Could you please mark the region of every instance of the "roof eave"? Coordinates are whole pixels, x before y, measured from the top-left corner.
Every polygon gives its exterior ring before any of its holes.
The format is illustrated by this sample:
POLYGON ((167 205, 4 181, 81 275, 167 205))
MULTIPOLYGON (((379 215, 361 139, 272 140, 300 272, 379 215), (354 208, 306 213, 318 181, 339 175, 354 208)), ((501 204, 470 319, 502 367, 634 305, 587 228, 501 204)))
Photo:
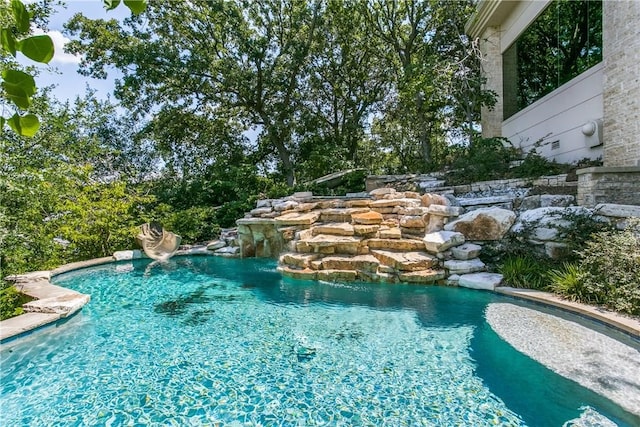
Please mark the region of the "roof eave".
POLYGON ((477 38, 481 36, 485 29, 488 27, 500 25, 513 9, 520 1, 502 0, 481 0, 476 7, 476 11, 465 25, 465 30, 468 35, 473 38, 477 38))

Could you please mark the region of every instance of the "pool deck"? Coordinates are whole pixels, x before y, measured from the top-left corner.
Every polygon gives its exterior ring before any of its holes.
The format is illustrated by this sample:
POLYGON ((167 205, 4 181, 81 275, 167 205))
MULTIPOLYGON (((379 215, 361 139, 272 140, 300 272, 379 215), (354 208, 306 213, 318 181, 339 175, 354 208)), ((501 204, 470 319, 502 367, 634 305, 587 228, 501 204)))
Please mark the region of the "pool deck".
MULTIPOLYGON (((0 322, 0 342, 46 325, 54 323, 77 312, 90 301, 90 296, 52 284, 49 280, 56 275, 84 268, 116 262, 119 258, 112 256, 67 264, 50 271, 40 271, 9 277, 19 291, 36 299, 24 305, 25 314, 20 315, 0 322)), ((551 293, 533 290, 507 287, 496 287, 495 292, 513 297, 531 301, 555 307, 593 319, 626 333, 636 339, 640 339, 640 319, 622 315, 602 308, 574 302, 563 299, 551 293)))

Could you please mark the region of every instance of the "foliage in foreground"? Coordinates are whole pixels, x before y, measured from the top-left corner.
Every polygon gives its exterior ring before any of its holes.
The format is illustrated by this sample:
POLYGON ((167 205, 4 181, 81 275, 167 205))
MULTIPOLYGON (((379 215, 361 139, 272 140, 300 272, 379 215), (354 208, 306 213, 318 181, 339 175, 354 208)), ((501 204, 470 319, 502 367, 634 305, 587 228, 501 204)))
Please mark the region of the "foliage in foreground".
POLYGON ((527 227, 521 235, 510 235, 508 239, 493 246, 488 244, 483 247, 482 260, 504 276, 505 283, 515 287, 548 290, 573 301, 606 306, 613 310, 634 315, 640 315, 640 220, 632 218, 624 230, 617 230, 607 223, 602 222, 592 215, 563 214, 560 228, 561 240, 568 242, 568 249, 561 259, 553 260, 536 250, 528 241, 527 234, 532 229, 527 227))
POLYGON ((579 251, 586 247, 592 239, 594 234, 614 231, 613 226, 590 213, 579 212, 558 212, 551 224, 546 224, 557 229, 558 234, 556 240, 565 242, 566 246, 558 259, 552 259, 544 253, 543 246, 536 247, 529 242, 533 237, 533 232, 540 224, 535 222, 529 223, 524 223, 521 231, 509 233, 503 240, 493 245, 488 244, 483 247, 482 259, 490 267, 504 275, 505 282, 514 287, 537 289, 544 289, 552 284, 552 276, 549 271, 565 271, 562 266, 577 262, 579 251))
POLYGON ((593 234, 591 240, 587 242, 585 248, 578 252, 578 260, 576 264, 566 265, 563 269, 554 271, 550 275, 552 283, 550 289, 573 300, 588 303, 602 304, 614 310, 640 316, 640 221, 636 220, 630 223, 624 231, 606 231, 593 234))

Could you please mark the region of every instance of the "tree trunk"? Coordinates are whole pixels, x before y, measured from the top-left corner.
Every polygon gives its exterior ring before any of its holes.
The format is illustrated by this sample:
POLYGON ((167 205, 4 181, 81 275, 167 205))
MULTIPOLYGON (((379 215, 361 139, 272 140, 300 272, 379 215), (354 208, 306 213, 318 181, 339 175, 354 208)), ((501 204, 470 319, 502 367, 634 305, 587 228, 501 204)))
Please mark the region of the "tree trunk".
POLYGON ((287 185, 291 187, 295 185, 296 183, 294 166, 291 160, 291 156, 289 151, 286 147, 283 141, 277 133, 273 133, 271 137, 273 144, 276 148, 279 157, 282 163, 286 178, 287 182, 287 185))

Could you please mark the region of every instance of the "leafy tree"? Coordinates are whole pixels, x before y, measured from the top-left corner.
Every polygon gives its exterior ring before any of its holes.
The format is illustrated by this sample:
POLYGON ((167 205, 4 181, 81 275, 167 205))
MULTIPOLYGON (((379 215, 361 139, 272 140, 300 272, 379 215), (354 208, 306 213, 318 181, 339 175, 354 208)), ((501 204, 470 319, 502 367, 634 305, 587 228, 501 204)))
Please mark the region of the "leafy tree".
POLYGON ((480 59, 472 41, 464 35, 464 25, 473 10, 473 2, 401 1, 369 1, 363 7, 369 23, 370 33, 392 47, 389 65, 393 66, 395 89, 387 99, 383 114, 375 122, 374 137, 398 156, 398 172, 405 172, 432 169, 442 164, 446 144, 466 138, 469 144, 475 135, 474 124, 478 121, 481 105, 492 105, 494 95, 482 90, 482 80, 479 73, 480 59))
POLYGON ((479 62, 472 42, 463 36, 463 26, 472 10, 472 1, 459 2, 411 1, 334 1, 270 0, 261 2, 199 0, 191 2, 160 2, 151 4, 143 13, 121 22, 89 19, 78 14, 67 25, 68 32, 79 38, 68 45, 71 52, 85 55, 81 73, 102 78, 112 66, 124 73, 116 88, 116 97, 138 115, 151 118, 149 128, 177 173, 185 173, 191 163, 199 171, 237 148, 265 170, 277 169, 291 186, 298 176, 306 180, 339 168, 393 164, 408 171, 435 167, 434 155, 441 157, 451 127, 470 140, 474 134, 480 106, 491 99, 480 89, 479 62), (243 140, 242 135, 249 130, 255 134, 255 141, 243 140), (370 121, 375 121, 373 138, 369 136, 370 121))
POLYGON ((308 78, 303 82, 306 95, 297 132, 301 139, 299 146, 299 161, 307 179, 316 178, 330 171, 359 166, 365 159, 363 155, 363 141, 368 118, 379 109, 384 98, 391 88, 391 82, 388 77, 388 65, 379 58, 385 47, 381 40, 368 38, 366 17, 358 7, 358 1, 329 1, 324 12, 320 28, 321 38, 318 51, 314 56, 310 65, 308 78))
POLYGON ((3 274, 53 267, 66 262, 110 254, 115 249, 132 247, 132 226, 145 221, 146 207, 153 199, 137 191, 121 179, 120 170, 132 167, 110 139, 100 138, 101 127, 109 128, 110 121, 125 120, 112 115, 106 102, 91 101, 91 94, 80 98, 72 105, 58 103, 45 96, 34 97, 33 106, 38 110, 43 123, 38 134, 29 139, 9 132, 0 141, 0 205, 0 215, 3 219, 0 247, 3 274), (86 105, 93 102, 104 107, 93 110, 86 105))
POLYGON ((92 21, 78 14, 66 25, 69 31, 80 36, 80 40, 70 43, 70 52, 86 54, 81 72, 97 77, 104 77, 108 66, 115 65, 125 75, 117 85, 116 96, 128 107, 140 114, 148 112, 152 108, 165 113, 175 110, 178 105, 182 110, 212 120, 216 117, 230 118, 257 129, 259 149, 264 156, 275 154, 289 185, 295 181, 295 167, 292 160, 294 114, 300 102, 299 83, 303 80, 310 55, 317 45, 320 4, 300 0, 252 2, 202 1, 188 2, 161 2, 150 4, 145 14, 145 19, 131 18, 122 26, 115 21, 92 21))

